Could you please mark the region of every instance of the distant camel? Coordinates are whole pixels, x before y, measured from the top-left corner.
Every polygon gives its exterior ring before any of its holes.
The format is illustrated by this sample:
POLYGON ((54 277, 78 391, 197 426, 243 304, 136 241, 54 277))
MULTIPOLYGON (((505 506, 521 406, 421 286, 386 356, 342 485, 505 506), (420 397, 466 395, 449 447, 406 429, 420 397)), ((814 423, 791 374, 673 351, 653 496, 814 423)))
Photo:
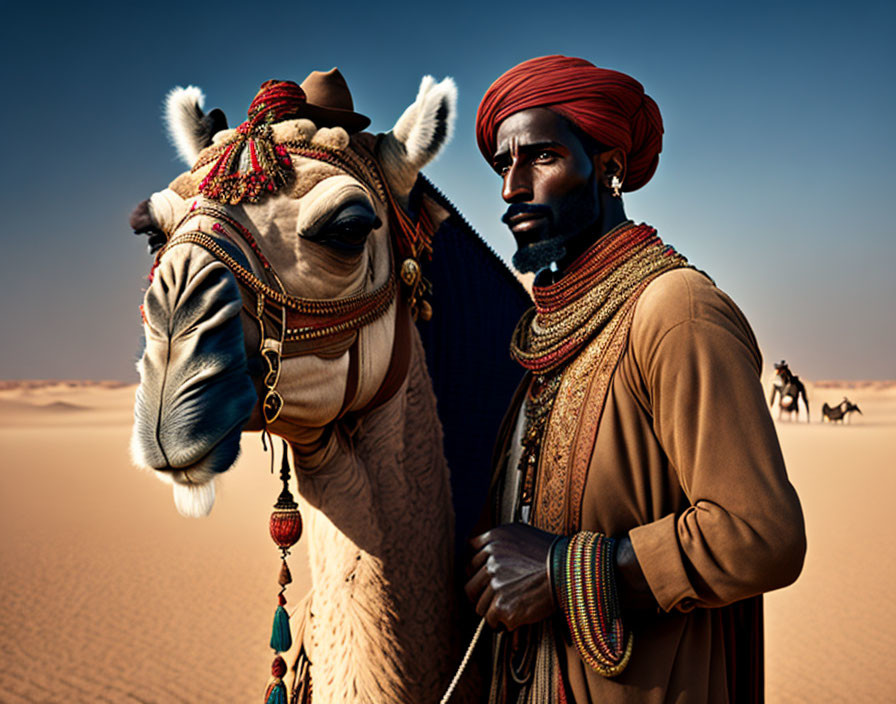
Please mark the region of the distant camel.
POLYGON ((822 411, 822 423, 826 420, 833 422, 838 422, 842 423, 845 418, 847 423, 849 422, 849 413, 855 411, 862 415, 862 413, 858 406, 854 404, 845 397, 842 402, 836 406, 831 407, 826 403, 823 404, 822 411))
POLYGON ((775 365, 776 377, 774 381, 769 401, 771 407, 774 407, 776 396, 780 395, 778 419, 781 419, 782 413, 786 412, 789 419, 791 413, 795 412, 799 420, 799 398, 802 397, 806 410, 806 421, 810 422, 809 406, 807 393, 804 385, 796 375, 792 374, 786 362, 783 360, 775 365))

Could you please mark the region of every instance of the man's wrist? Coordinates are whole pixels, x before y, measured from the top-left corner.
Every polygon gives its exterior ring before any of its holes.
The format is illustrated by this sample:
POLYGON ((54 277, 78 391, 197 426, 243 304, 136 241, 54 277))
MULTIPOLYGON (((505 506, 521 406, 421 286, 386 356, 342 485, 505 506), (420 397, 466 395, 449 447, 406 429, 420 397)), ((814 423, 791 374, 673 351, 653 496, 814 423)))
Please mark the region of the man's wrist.
POLYGON ((558 535, 553 541, 548 552, 546 565, 548 581, 550 586, 553 606, 555 609, 561 606, 558 596, 557 582, 565 555, 569 540, 567 536, 558 535))
POLYGON ((636 609, 655 608, 657 604, 636 555, 630 538, 627 534, 618 538, 614 559, 619 597, 622 606, 627 609, 636 609))

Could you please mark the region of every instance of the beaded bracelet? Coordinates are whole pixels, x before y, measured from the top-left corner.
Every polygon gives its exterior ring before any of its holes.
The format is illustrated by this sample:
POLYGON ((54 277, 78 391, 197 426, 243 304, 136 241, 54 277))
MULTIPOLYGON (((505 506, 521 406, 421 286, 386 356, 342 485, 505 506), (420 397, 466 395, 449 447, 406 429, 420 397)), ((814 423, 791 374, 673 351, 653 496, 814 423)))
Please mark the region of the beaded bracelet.
POLYGON ((551 553, 551 576, 556 598, 564 612, 573 642, 583 659, 593 670, 606 677, 612 677, 621 673, 627 665, 632 651, 632 633, 625 633, 616 586, 614 558, 616 540, 597 532, 584 531, 554 542, 551 553))

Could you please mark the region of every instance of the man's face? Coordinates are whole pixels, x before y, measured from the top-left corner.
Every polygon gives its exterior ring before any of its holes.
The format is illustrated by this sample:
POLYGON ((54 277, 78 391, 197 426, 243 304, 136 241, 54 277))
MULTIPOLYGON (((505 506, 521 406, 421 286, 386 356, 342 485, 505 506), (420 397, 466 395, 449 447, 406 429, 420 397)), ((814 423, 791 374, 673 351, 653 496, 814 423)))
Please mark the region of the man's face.
POLYGON ((503 179, 502 197, 510 206, 502 219, 510 228, 516 240, 518 248, 512 259, 517 270, 535 272, 564 257, 569 241, 596 225, 600 212, 594 163, 564 118, 545 108, 533 108, 508 116, 498 127, 493 165, 503 179))

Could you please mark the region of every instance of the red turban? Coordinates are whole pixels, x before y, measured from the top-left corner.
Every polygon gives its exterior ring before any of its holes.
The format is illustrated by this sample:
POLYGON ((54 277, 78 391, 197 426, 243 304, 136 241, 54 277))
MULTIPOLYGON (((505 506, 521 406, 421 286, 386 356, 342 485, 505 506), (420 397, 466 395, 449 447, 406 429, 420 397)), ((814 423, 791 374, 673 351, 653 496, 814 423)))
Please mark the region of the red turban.
POLYGON ((658 105, 645 93, 642 84, 624 73, 597 67, 583 59, 554 55, 531 59, 512 68, 497 79, 486 92, 478 109, 476 127, 478 145, 485 158, 491 163, 496 145, 496 137, 499 124, 510 115, 529 108, 546 107, 568 119, 584 132, 607 147, 621 147, 627 153, 627 169, 622 191, 635 191, 648 182, 656 170, 662 145, 663 125, 658 105))

